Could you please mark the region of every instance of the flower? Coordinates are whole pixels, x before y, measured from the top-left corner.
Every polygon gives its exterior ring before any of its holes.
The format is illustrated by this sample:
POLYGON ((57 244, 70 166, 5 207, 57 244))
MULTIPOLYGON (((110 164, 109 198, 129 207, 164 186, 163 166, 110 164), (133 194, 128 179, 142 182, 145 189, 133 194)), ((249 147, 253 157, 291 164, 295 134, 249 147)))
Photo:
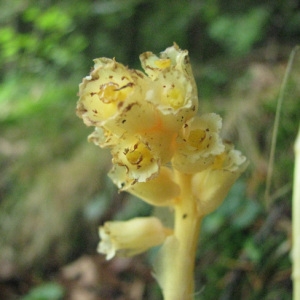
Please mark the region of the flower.
POLYGON ((103 148, 109 147, 113 156, 112 161, 114 165, 110 173, 119 187, 123 189, 135 183, 145 183, 158 177, 161 166, 169 164, 177 147, 176 140, 179 131, 183 124, 196 114, 198 100, 196 86, 189 61, 187 50, 183 51, 175 44, 161 53, 160 59, 149 51, 140 56, 141 62, 146 74, 140 71, 129 69, 113 59, 99 58, 94 60, 95 64, 89 76, 85 77, 79 87, 79 100, 77 104, 77 115, 82 118, 86 125, 95 127, 94 132, 89 136, 89 140, 103 148))
POLYGON ((172 230, 164 227, 160 221, 160 220, 154 217, 145 217, 141 218, 135 218, 128 221, 121 221, 107 222, 99 228, 100 242, 97 249, 99 253, 106 254, 106 259, 108 260, 114 257, 116 254, 124 256, 132 256, 143 252, 153 247, 163 243, 166 237, 172 233, 172 230))
POLYGON ((128 187, 126 191, 140 198, 146 202, 153 205, 158 206, 171 206, 174 204, 174 200, 179 196, 180 192, 180 188, 175 181, 173 172, 168 167, 162 167, 158 176, 152 180, 145 182, 139 182, 128 187))
POLYGON ((154 114, 156 119, 160 119, 160 123, 169 130, 176 131, 187 119, 196 114, 198 100, 197 95, 197 89, 188 59, 188 52, 180 50, 178 46, 174 45, 160 55, 164 58, 160 59, 149 52, 144 53, 140 56, 142 65, 149 77, 140 71, 129 69, 113 59, 103 58, 94 59, 95 65, 89 76, 85 77, 79 87, 79 100, 77 106, 77 115, 82 118, 86 125, 100 127, 104 126, 108 129, 116 123, 113 130, 120 129, 124 131, 128 126, 124 120, 133 120, 139 116, 143 116, 143 121, 140 125, 147 127, 154 114), (126 118, 126 112, 132 113, 132 107, 137 104, 138 106, 132 116, 126 118), (152 61, 157 68, 152 67, 152 61))
POLYGON ((231 187, 241 174, 246 168, 248 164, 247 158, 243 156, 240 151, 235 150, 231 144, 227 143, 225 145, 225 151, 220 154, 215 156, 213 164, 208 168, 193 175, 191 184, 192 188, 192 193, 196 199, 197 203, 198 211, 200 215, 207 215, 216 209, 222 202, 227 195, 231 187))
POLYGON ((197 89, 187 51, 174 44, 157 56, 151 52, 146 52, 140 55, 141 65, 145 72, 130 69, 112 59, 104 58, 95 59, 94 67, 89 76, 85 77, 79 87, 79 100, 77 104, 77 114, 87 126, 95 126, 94 132, 87 139, 99 147, 110 149, 113 166, 108 175, 121 191, 126 191, 148 203, 155 206, 169 206, 174 213, 174 231, 165 227, 157 217, 136 218, 126 221, 109 221, 99 228, 100 242, 98 246, 98 252, 106 255, 106 259, 110 259, 117 255, 130 256, 141 253, 154 246, 161 245, 155 269, 155 276, 163 291, 164 299, 180 299, 193 297, 193 272, 197 241, 201 222, 204 216, 215 210, 223 201, 229 190, 248 164, 246 158, 229 143, 222 141, 220 134, 222 123, 221 117, 214 113, 197 116, 198 104, 197 89))
POLYGON ((151 52, 146 52, 140 55, 141 64, 146 73, 153 81, 151 86, 152 88, 148 90, 146 99, 156 104, 158 108, 164 116, 164 121, 170 127, 176 127, 176 130, 179 129, 184 122, 196 114, 198 106, 198 102, 197 89, 188 56, 188 51, 182 51, 175 43, 173 46, 168 48, 160 54, 159 58, 151 52))
POLYGON ((191 186, 192 192, 197 204, 200 214, 207 214, 216 208, 222 201, 232 185, 246 167, 246 158, 238 151, 234 150, 232 146, 222 141, 220 134, 222 123, 221 117, 214 113, 204 114, 197 117, 198 102, 197 89, 187 51, 181 50, 175 43, 157 56, 151 52, 146 52, 140 55, 141 65, 145 72, 130 69, 112 59, 100 58, 94 60, 94 67, 89 76, 85 77, 79 87, 79 100, 77 104, 77 113, 83 120, 86 125, 95 127, 94 132, 88 137, 90 141, 103 148, 110 148, 113 166, 108 174, 120 190, 125 190, 147 202, 157 206, 174 205, 181 192, 181 187, 174 174, 177 172, 190 175, 192 179, 191 186))
POLYGON ((79 100, 77 106, 77 115, 82 118, 86 125, 91 126, 103 126, 107 120, 117 115, 122 109, 131 103, 138 102, 143 96, 143 83, 148 79, 142 72, 135 70, 131 70, 111 59, 105 58, 94 59, 95 65, 89 76, 85 77, 79 87, 79 100))
POLYGON ((224 146, 220 136, 220 132, 222 124, 222 120, 220 116, 214 113, 206 114, 199 117, 195 117, 187 121, 184 125, 180 134, 177 139, 177 149, 173 158, 172 163, 174 167, 181 172, 192 174, 204 170, 214 163, 215 156, 223 152, 224 150, 224 146))
POLYGON ((185 75, 190 78, 194 86, 195 82, 191 66, 189 61, 188 50, 181 50, 175 42, 173 46, 169 47, 164 51, 160 53, 160 57, 157 57, 156 55, 149 51, 142 54, 140 56, 141 63, 143 68, 147 74, 152 80, 156 80, 158 75, 165 70, 170 68, 178 70, 185 75))
POLYGON ((109 173, 109 176, 121 191, 126 191, 140 198, 146 202, 153 205, 158 206, 166 206, 174 204, 174 200, 180 193, 180 189, 174 179, 174 175, 172 171, 168 168, 164 166, 161 168, 159 173, 157 177, 153 179, 144 182, 140 182, 130 179, 129 178, 126 173, 126 169, 115 165, 109 173))
POLYGON ((158 175, 160 168, 160 157, 158 153, 148 144, 144 142, 140 139, 134 136, 126 135, 119 142, 112 150, 113 157, 112 161, 114 164, 125 168, 127 177, 137 182, 146 182, 146 181, 156 177, 158 175))

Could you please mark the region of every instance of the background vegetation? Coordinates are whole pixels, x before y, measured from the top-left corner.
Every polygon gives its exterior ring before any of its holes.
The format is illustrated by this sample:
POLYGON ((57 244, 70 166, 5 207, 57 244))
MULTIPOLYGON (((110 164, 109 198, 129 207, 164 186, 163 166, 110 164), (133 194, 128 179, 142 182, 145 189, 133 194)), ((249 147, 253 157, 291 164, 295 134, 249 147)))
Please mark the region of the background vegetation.
POLYGON ((291 299, 291 185, 293 165, 293 143, 299 123, 300 102, 298 54, 287 89, 279 129, 270 205, 264 200, 264 194, 271 135, 278 93, 290 51, 300 39, 300 7, 296 0, 265 1, 207 0, 174 1, 124 0, 5 1, 0 2, 0 233, 0 299, 136 299, 161 299, 160 292, 151 275, 151 263, 155 251, 130 259, 116 259, 108 263, 96 253, 98 225, 109 219, 125 219, 135 216, 162 213, 125 194, 119 194, 106 176, 111 160, 107 153, 86 142, 86 137, 90 132, 75 115, 78 85, 82 78, 89 73, 93 58, 102 56, 113 57, 133 68, 140 68, 138 55, 146 50, 158 53, 175 42, 183 49, 189 50, 198 86, 201 112, 219 112, 224 118, 224 137, 235 142, 251 161, 248 171, 234 187, 221 208, 206 219, 203 227, 197 259, 196 273, 197 299, 291 299))

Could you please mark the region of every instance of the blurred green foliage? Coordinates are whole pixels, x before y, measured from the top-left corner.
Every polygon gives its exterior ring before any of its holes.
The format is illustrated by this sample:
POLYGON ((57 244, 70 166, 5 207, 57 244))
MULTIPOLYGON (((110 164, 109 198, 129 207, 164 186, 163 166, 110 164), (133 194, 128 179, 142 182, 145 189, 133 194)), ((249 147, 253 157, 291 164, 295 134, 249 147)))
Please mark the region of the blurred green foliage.
MULTIPOLYGON (((240 140, 241 147, 252 162, 247 178, 238 183, 219 210, 205 220, 196 269, 197 286, 200 299, 276 299, 289 299, 290 288, 290 264, 287 252, 289 242, 288 229, 279 223, 263 237, 257 235, 272 212, 264 208, 262 197, 266 163, 269 151, 270 132, 276 107, 275 101, 285 66, 274 71, 278 79, 269 81, 268 73, 256 81, 246 72, 253 61, 273 66, 286 60, 291 48, 300 37, 300 11, 298 1, 288 0, 269 1, 205 0, 180 1, 120 0, 32 1, 14 0, 0 2, 0 164, 1 172, 0 187, 0 264, 4 262, 16 269, 20 277, 29 269, 44 278, 49 270, 57 269, 67 262, 87 252, 94 253, 98 239, 95 227, 107 217, 122 218, 150 213, 150 208, 138 200, 126 197, 120 199, 105 179, 110 158, 100 150, 85 141, 89 131, 75 115, 78 85, 82 77, 88 74, 94 58, 101 56, 113 57, 131 67, 140 68, 138 55, 145 51, 160 52, 175 42, 182 48, 189 50, 199 90, 202 111, 215 111, 224 114, 229 138, 240 140), (239 280, 234 281, 234 270, 241 270, 239 280), (258 88, 263 80, 267 80, 265 86, 258 88), (231 285, 235 287, 237 293, 230 292, 231 285)), ((299 74, 296 73, 288 89, 289 99, 283 110, 282 125, 278 134, 278 158, 274 182, 275 190, 288 183, 292 176, 292 144, 299 120, 299 74)), ((58 299, 63 292, 59 286, 46 285, 30 291, 24 299, 58 299)), ((289 192, 276 198, 280 210, 278 217, 284 224, 288 222, 290 210, 289 192)))
POLYGON ((53 283, 47 283, 36 287, 31 290, 26 296, 21 298, 21 300, 59 300, 63 298, 64 294, 64 290, 60 285, 53 283))
POLYGON ((209 29, 209 33, 212 38, 216 41, 220 43, 228 54, 233 56, 238 55, 242 55, 248 52, 255 43, 263 38, 265 34, 264 27, 267 22, 269 15, 268 10, 261 8, 254 8, 248 12, 240 15, 230 16, 223 15, 218 17, 210 24, 209 29))

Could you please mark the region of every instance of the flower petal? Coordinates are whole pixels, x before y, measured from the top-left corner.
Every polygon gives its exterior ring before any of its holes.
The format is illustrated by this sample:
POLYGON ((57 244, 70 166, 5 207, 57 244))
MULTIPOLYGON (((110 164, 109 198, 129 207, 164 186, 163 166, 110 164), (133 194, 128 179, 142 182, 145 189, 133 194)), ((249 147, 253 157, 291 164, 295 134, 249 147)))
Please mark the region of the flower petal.
POLYGON ((220 131, 222 124, 220 116, 214 113, 206 114, 199 117, 194 117, 184 124, 181 135, 177 139, 177 149, 172 160, 173 167, 184 173, 194 173, 199 172, 207 168, 215 162, 215 156, 223 152, 225 147, 220 137, 220 131))
POLYGON ((98 246, 98 252, 101 253, 106 254, 106 259, 108 260, 114 257, 116 254, 124 256, 132 256, 145 251, 164 242, 165 238, 172 233, 172 230, 165 228, 160 221, 160 220, 154 217, 146 217, 142 218, 137 218, 127 221, 122 221, 106 222, 103 226, 99 228, 99 233, 101 240, 98 246))
POLYGON ((140 55, 140 60, 145 71, 152 80, 153 84, 146 94, 146 100, 154 103, 165 116, 164 120, 166 124, 170 123, 170 127, 175 126, 178 130, 183 123, 196 114, 198 103, 197 89, 189 61, 187 50, 183 51, 175 44, 173 46, 168 48, 163 52, 161 54, 159 58, 151 52, 146 52, 140 55))
POLYGON ((119 140, 119 137, 115 135, 110 131, 109 131, 102 127, 95 127, 95 129, 93 133, 88 136, 88 140, 89 142, 93 142, 96 145, 102 148, 111 147, 117 144, 119 140))
POLYGON ((101 126, 103 121, 113 116, 119 112, 125 102, 133 102, 144 98, 141 95, 144 80, 147 81, 147 77, 142 72, 135 70, 131 70, 113 60, 106 58, 99 58, 94 60, 95 64, 94 68, 89 76, 85 77, 79 87, 79 100, 77 106, 77 113, 79 117, 81 117, 88 126, 101 126))
POLYGON ((158 176, 150 181, 145 182, 137 183, 131 186, 127 190, 128 192, 140 198, 146 202, 153 205, 158 206, 167 206, 173 204, 174 199, 180 194, 180 190, 179 186, 175 183, 173 173, 170 169, 166 167, 162 167, 158 176))
POLYGON ((145 143, 138 138, 129 136, 120 140, 120 144, 116 145, 112 150, 113 158, 113 163, 117 165, 125 168, 127 176, 137 182, 145 182, 157 176, 159 172, 160 164, 160 157, 145 143))
POLYGON ((212 166, 202 171, 195 174, 192 179, 192 194, 196 197, 198 209, 201 215, 205 215, 210 213, 216 209, 224 200, 233 184, 247 167, 248 163, 245 157, 238 151, 233 149, 232 146, 226 145, 226 151, 215 157, 215 161, 212 166))
POLYGON ((160 53, 160 58, 151 52, 146 52, 141 54, 140 57, 141 63, 143 68, 149 77, 153 80, 155 80, 160 72, 166 69, 171 68, 176 69, 187 75, 191 78, 194 78, 189 60, 188 51, 186 50, 181 50, 175 42, 173 46, 169 47, 164 51, 160 53))

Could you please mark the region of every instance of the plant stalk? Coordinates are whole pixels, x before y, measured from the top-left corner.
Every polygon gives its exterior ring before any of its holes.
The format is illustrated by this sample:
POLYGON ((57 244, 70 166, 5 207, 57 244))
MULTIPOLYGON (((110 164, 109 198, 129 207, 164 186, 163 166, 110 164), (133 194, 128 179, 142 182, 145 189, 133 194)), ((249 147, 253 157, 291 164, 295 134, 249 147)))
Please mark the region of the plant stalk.
POLYGON ((174 229, 174 235, 178 243, 177 249, 170 248, 170 251, 174 261, 173 263, 167 265, 165 286, 163 290, 164 298, 166 300, 189 300, 193 299, 194 293, 194 272, 195 258, 201 222, 203 217, 199 216, 197 211, 196 202, 191 192, 191 175, 177 173, 177 181, 181 188, 181 193, 174 208, 175 212, 174 229))
POLYGON ((292 257, 293 263, 293 271, 292 275, 293 283, 293 299, 296 300, 300 299, 300 129, 299 127, 298 135, 296 139, 295 145, 294 150, 295 148, 295 161, 294 178, 293 201, 292 215, 293 237, 292 257))

